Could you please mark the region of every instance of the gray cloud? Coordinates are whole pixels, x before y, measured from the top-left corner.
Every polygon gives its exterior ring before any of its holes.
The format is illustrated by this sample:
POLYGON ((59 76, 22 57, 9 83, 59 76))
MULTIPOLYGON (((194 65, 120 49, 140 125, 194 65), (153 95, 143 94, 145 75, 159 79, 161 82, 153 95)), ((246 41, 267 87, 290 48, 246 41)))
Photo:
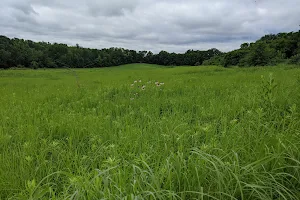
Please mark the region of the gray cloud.
POLYGON ((19 11, 22 11, 25 15, 36 14, 37 14, 30 4, 19 3, 15 3, 17 4, 12 5, 12 7, 19 11))
POLYGON ((108 1, 87 1, 87 5, 89 13, 96 17, 99 16, 121 16, 125 14, 127 12, 133 12, 138 2, 137 0, 123 1, 125 0, 112 0, 108 1))
POLYGON ((78 0, 2 0, 0 10, 0 34, 10 37, 17 37, 39 41, 61 42, 71 45, 78 43, 82 46, 96 48, 121 47, 139 50, 150 50, 157 52, 163 49, 172 52, 183 52, 189 49, 206 49, 215 47, 225 51, 238 48, 241 43, 254 41, 265 34, 282 32, 295 31, 299 29, 300 20, 298 18, 300 7, 299 0, 233 0, 229 1, 221 0, 134 0, 127 1, 123 0, 98 1, 92 0, 82 1, 78 0))

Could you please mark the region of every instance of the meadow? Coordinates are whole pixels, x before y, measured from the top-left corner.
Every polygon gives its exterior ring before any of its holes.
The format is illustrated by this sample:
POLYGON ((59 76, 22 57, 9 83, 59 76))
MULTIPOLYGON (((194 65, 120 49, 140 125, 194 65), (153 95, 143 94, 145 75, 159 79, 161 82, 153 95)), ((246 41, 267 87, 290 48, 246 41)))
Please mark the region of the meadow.
POLYGON ((122 199, 127 200, 150 199, 206 199, 245 200, 300 199, 300 68, 288 66, 246 68, 198 67, 166 67, 144 64, 135 64, 117 67, 94 69, 77 69, 76 74, 68 69, 46 70, 0 70, 0 199, 122 199))

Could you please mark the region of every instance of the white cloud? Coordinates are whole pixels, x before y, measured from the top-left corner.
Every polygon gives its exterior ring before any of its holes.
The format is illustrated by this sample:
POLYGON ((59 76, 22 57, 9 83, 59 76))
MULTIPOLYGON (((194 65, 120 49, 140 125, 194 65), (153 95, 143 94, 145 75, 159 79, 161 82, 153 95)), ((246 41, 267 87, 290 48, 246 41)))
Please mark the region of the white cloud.
POLYGON ((157 52, 163 49, 168 51, 183 52, 189 49, 206 49, 214 47, 226 51, 239 47, 240 43, 253 41, 268 33, 295 31, 299 28, 299 23, 298 15, 300 8, 299 0, 233 0, 229 1, 221 0, 132 0, 128 1, 122 0, 99 1, 89 0, 85 1, 75 0, 3 0, 0 9, 0 33, 9 37, 17 37, 39 41, 61 42, 74 45, 78 42, 81 46, 97 48, 118 47, 140 50, 150 50, 157 52))

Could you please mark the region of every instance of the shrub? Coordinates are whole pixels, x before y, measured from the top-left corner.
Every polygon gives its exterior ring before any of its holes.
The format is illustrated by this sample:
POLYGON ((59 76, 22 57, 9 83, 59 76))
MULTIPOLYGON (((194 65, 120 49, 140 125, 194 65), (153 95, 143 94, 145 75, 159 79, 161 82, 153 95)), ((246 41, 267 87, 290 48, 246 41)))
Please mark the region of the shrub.
POLYGON ((300 65, 300 54, 298 54, 293 56, 292 56, 290 60, 290 64, 296 64, 300 65))
POLYGON ((224 61, 224 56, 222 55, 220 56, 215 56, 209 59, 204 61, 203 64, 204 65, 216 65, 218 66, 223 65, 224 61))
POLYGON ((30 67, 30 68, 34 69, 38 69, 39 68, 39 64, 35 61, 32 61, 30 67))

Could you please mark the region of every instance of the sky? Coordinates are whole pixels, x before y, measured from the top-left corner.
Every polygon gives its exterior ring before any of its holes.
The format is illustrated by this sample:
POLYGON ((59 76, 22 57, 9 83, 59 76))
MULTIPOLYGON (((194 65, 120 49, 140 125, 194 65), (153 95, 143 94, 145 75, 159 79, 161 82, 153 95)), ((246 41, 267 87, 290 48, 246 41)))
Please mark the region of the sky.
POLYGON ((15 37, 37 41, 64 43, 70 45, 78 44, 83 47, 98 48, 120 47, 137 50, 150 50, 157 53, 161 50, 172 52, 184 52, 189 49, 200 50, 206 50, 212 48, 217 48, 226 52, 238 48, 243 42, 253 42, 266 34, 296 31, 300 30, 300 0, 83 0, 1 0, 0 13, 0 34, 11 38, 15 37))

